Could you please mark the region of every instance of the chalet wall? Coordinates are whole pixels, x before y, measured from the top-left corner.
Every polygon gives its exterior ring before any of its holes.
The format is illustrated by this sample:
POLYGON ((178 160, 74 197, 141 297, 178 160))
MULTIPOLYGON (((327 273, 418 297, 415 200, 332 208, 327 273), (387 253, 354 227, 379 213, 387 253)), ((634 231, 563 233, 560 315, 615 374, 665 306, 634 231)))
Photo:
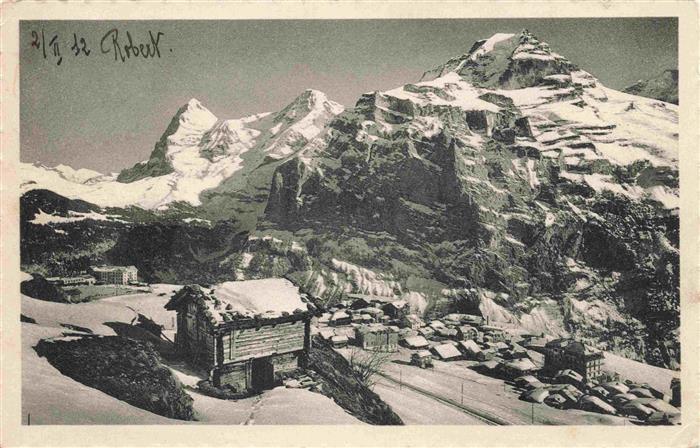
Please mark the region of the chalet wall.
POLYGON ((216 361, 215 338, 208 321, 197 309, 195 304, 189 303, 186 309, 178 312, 178 327, 176 337, 176 343, 179 349, 188 354, 194 363, 210 369, 216 361))
POLYGON ((214 382, 218 385, 230 385, 234 387, 236 391, 242 391, 248 389, 250 385, 251 366, 249 362, 241 362, 243 363, 230 364, 218 371, 217 377, 214 382))
POLYGON ((264 325, 258 328, 234 329, 222 334, 223 363, 235 362, 253 357, 263 357, 275 354, 287 353, 304 349, 305 335, 305 322, 301 320, 294 322, 281 323, 274 325, 264 325))

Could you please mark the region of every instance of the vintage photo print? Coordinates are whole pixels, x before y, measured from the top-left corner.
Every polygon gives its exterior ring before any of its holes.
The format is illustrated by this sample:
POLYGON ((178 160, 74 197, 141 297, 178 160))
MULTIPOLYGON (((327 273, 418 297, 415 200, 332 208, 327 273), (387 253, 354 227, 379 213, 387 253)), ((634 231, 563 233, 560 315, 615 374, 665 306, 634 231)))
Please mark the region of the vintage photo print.
MULTIPOLYGON (((681 330, 686 260, 698 247, 683 245, 688 194, 683 166, 685 126, 697 118, 690 110, 698 89, 684 97, 679 14, 566 17, 304 17, 235 17, 226 17, 18 17, 15 23, 16 71, 13 75, 16 130, 12 170, 13 215, 3 214, 3 230, 12 223, 16 243, 12 282, 3 278, 3 310, 12 301, 16 365, 3 364, 3 375, 17 375, 12 426, 25 433, 73 428, 139 434, 172 424, 183 434, 207 434, 221 424, 232 439, 263 424, 279 435, 310 432, 315 443, 334 445, 331 427, 359 435, 381 428, 386 437, 442 426, 458 445, 466 430, 505 435, 515 425, 534 435, 547 426, 620 434, 681 434, 697 443, 697 401, 685 390, 697 369, 695 341, 681 330)), ((190 443, 209 444, 203 435, 190 443)))

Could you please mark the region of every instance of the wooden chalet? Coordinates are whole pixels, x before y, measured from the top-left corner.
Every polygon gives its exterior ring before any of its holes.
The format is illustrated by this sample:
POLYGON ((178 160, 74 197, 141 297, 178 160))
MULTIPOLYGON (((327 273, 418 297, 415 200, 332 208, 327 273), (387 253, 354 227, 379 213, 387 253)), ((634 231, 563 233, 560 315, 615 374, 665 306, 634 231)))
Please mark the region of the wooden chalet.
POLYGON ((311 311, 293 284, 283 279, 265 279, 223 283, 208 291, 197 285, 187 285, 177 292, 164 308, 177 311, 177 331, 175 339, 176 348, 182 356, 208 372, 210 381, 216 386, 228 385, 237 391, 268 389, 280 381, 282 375, 304 366, 310 345, 310 327, 311 311))
POLYGON ((398 350, 399 334, 397 330, 389 326, 379 325, 363 325, 355 329, 355 339, 360 347, 366 350, 383 351, 393 352, 398 350))

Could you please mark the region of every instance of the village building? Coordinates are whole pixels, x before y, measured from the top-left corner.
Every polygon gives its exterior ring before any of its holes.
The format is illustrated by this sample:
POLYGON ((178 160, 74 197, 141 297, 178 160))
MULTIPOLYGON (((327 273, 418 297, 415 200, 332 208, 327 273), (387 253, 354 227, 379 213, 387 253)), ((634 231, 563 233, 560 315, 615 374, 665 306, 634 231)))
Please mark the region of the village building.
POLYGON ((429 342, 422 336, 412 336, 404 338, 404 344, 407 348, 414 349, 421 349, 429 347, 429 342))
POLYGON ((415 314, 408 314, 403 317, 400 322, 400 326, 404 328, 408 328, 414 330, 419 330, 424 324, 422 320, 415 314))
POLYGON ((522 376, 531 375, 537 372, 538 368, 528 359, 519 359, 506 362, 502 364, 501 369, 504 376, 509 379, 514 379, 522 376))
POLYGON ((625 394, 629 392, 629 387, 623 383, 616 381, 608 382, 601 385, 604 388, 609 391, 612 396, 620 394, 625 394))
POLYGON ((505 342, 507 339, 505 332, 502 328, 494 326, 488 325, 482 325, 480 328, 483 334, 483 340, 489 342, 505 342))
POLYGON ((445 361, 459 359, 462 355, 455 345, 448 343, 444 344, 433 347, 433 351, 441 360, 445 361))
POLYGON ((475 327, 482 326, 484 323, 484 319, 482 316, 478 316, 469 314, 463 314, 461 318, 461 323, 463 324, 467 324, 473 326, 477 326, 475 327))
POLYGON ((318 332, 318 336, 325 341, 330 341, 333 336, 335 336, 335 332, 331 329, 324 328, 326 329, 320 329, 318 332))
POLYGON ((126 285, 126 284, 138 282, 138 269, 134 266, 92 266, 91 270, 96 281, 106 284, 117 284, 126 285))
POLYGON ((435 334, 443 338, 452 339, 457 339, 458 337, 458 332, 457 330, 453 328, 443 327, 439 327, 435 329, 435 334))
POLYGON ((468 325, 462 325, 457 327, 458 337, 460 340, 472 340, 476 341, 479 340, 479 333, 478 329, 472 326, 468 325))
POLYGON ((460 341, 458 344, 458 349, 463 352, 464 355, 469 359, 477 359, 480 352, 481 354, 481 349, 478 345, 474 340, 468 339, 469 340, 460 341))
POLYGON ((476 359, 479 361, 485 361, 492 360, 498 357, 498 353, 495 350, 491 349, 482 349, 482 350, 476 353, 476 359))
POLYGON ((337 326, 350 325, 352 322, 352 317, 346 312, 342 310, 336 310, 331 316, 329 320, 329 325, 333 326, 337 326))
POLYGON ((185 286, 172 297, 164 308, 177 311, 177 332, 175 338, 175 345, 178 352, 195 365, 207 371, 211 382, 216 386, 228 386, 237 391, 260 390, 272 387, 279 382, 284 375, 305 365, 310 345, 310 328, 311 310, 294 285, 284 279, 265 279, 223 283, 206 291, 196 285, 185 286))
POLYGON ((433 367, 432 354, 427 350, 421 350, 416 352, 411 355, 411 364, 423 368, 433 367))
POLYGON ((431 327, 427 326, 426 327, 422 327, 422 328, 418 330, 418 334, 427 338, 429 338, 434 335, 434 331, 431 327))
POLYGON ((382 309, 386 315, 393 319, 400 320, 406 315, 410 313, 410 308, 407 302, 403 300, 397 300, 399 301, 394 301, 383 306, 382 309))
POLYGON ((345 335, 335 335, 330 338, 331 345, 336 348, 342 348, 347 346, 349 342, 349 338, 345 335))
POLYGON ((363 325, 355 329, 355 339, 357 344, 365 350, 382 351, 392 352, 398 350, 399 333, 396 329, 389 326, 379 325, 363 325))
POLYGON ((529 390, 544 387, 544 385, 539 379, 532 375, 527 375, 519 377, 514 379, 515 386, 525 390, 529 390))
POLYGON ((515 343, 509 345, 507 349, 502 352, 502 356, 506 359, 520 359, 529 358, 529 355, 526 349, 515 343))
POLYGON ((571 369, 577 372, 583 376, 584 383, 592 379, 598 379, 601 375, 601 368, 604 356, 601 351, 586 345, 579 341, 572 339, 557 339, 549 342, 545 346, 545 363, 544 370, 548 372, 554 372, 566 369, 571 369))
POLYGON ((579 386, 584 385, 585 381, 582 375, 576 371, 569 369, 565 369, 555 373, 554 377, 554 381, 559 384, 570 384, 575 386, 579 386))
POLYGON ((352 300, 349 307, 349 308, 353 310, 357 310, 369 307, 371 303, 367 300, 361 297, 353 299, 352 300))
POLYGON ((545 399, 549 396, 549 391, 544 388, 537 388, 522 392, 524 393, 519 397, 525 401, 535 403, 543 403, 545 399))

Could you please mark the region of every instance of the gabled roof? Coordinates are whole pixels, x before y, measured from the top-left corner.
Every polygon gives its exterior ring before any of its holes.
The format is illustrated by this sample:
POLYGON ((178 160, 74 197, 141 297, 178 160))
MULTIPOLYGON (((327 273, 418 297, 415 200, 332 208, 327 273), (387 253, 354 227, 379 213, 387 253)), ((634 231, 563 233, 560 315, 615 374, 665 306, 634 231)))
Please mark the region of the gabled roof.
POLYGON ((433 349, 438 356, 442 359, 450 359, 462 356, 459 351, 454 345, 450 344, 443 344, 433 347, 433 349))
POLYGON ((185 302, 195 302, 214 325, 221 323, 242 318, 253 318, 270 319, 309 311, 309 306, 302 299, 296 286, 285 279, 264 279, 233 282, 225 282, 214 286, 210 291, 206 291, 197 285, 188 285, 179 290, 164 307, 169 310, 175 310, 181 307, 185 302))
POLYGON ((466 350, 474 354, 481 352, 481 349, 475 341, 471 340, 466 340, 468 341, 460 341, 459 344, 460 345, 466 350))
POLYGON ((422 336, 413 336, 405 338, 405 342, 407 346, 417 348, 430 346, 427 340, 422 336))

